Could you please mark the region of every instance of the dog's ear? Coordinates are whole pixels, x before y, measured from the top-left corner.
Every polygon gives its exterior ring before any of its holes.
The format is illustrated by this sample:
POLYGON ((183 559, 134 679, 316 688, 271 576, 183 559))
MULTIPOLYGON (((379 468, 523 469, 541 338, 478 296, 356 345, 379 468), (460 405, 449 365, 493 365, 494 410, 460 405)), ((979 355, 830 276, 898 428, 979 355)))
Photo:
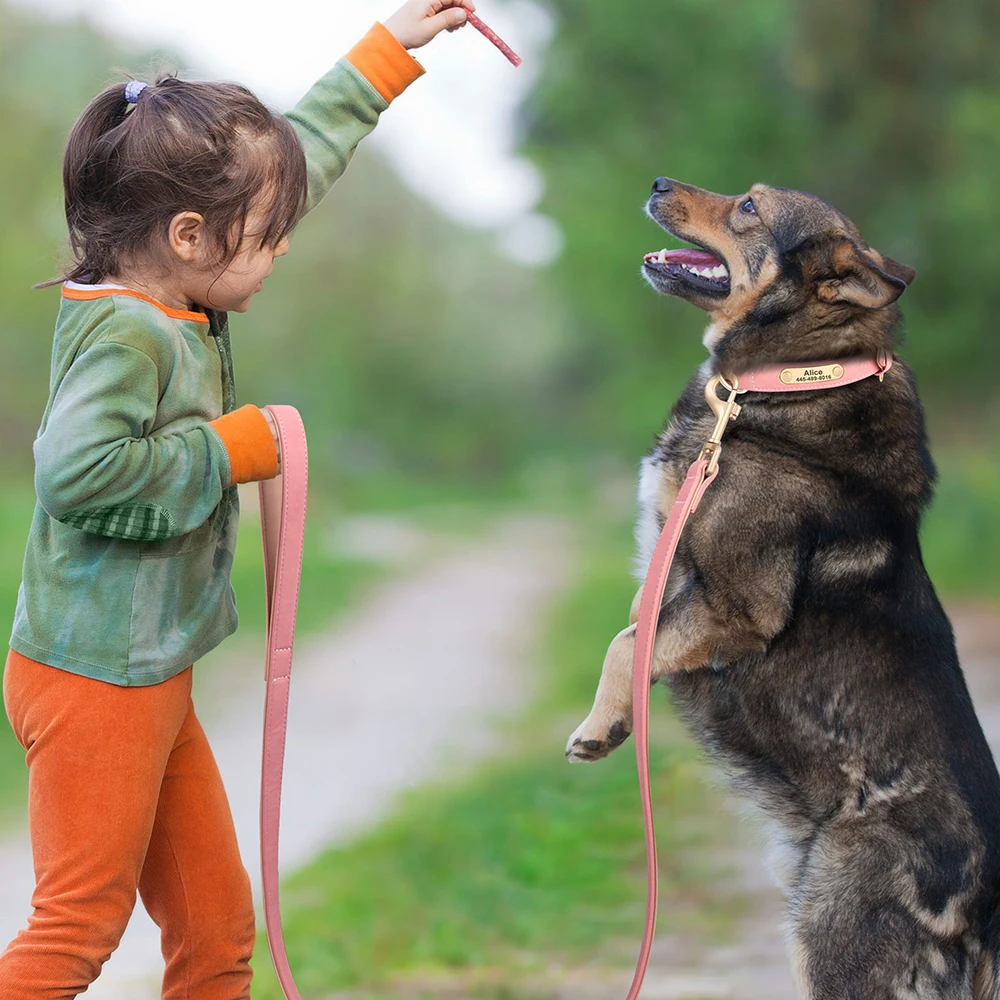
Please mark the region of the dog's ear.
POLYGON ((872 251, 863 250, 849 240, 844 240, 833 249, 831 261, 836 277, 821 280, 817 286, 817 295, 823 302, 832 303, 843 302, 869 309, 881 308, 895 302, 917 274, 914 269, 872 251))
POLYGON ((890 276, 903 282, 907 287, 911 284, 917 273, 914 268, 898 262, 887 256, 882 256, 883 261, 882 270, 890 276))

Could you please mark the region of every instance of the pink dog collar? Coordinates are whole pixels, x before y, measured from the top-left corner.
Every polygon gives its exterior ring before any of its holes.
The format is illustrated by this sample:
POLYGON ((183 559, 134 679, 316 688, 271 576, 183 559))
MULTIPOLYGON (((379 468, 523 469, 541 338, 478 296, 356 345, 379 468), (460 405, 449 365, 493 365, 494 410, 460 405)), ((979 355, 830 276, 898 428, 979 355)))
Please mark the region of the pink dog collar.
POLYGON ((893 363, 892 355, 881 350, 875 357, 861 356, 797 365, 779 364, 766 365, 737 376, 739 388, 753 391, 772 392, 782 392, 842 386, 876 375, 882 380, 893 363))

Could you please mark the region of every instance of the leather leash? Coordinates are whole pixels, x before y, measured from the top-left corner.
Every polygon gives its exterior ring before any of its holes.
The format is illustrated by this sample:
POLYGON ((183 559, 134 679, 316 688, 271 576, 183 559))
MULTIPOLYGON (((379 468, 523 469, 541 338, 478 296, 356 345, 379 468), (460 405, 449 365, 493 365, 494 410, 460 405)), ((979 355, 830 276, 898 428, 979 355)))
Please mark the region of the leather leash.
POLYGON ((298 411, 290 405, 268 405, 279 432, 281 473, 275 478, 258 482, 266 593, 266 686, 262 764, 260 823, 262 883, 267 937, 273 963, 286 1000, 301 1000, 290 969, 285 948, 280 915, 278 857, 280 805, 293 644, 302 561, 308 480, 308 457, 304 427, 298 411))
MULTIPOLYGON (((274 479, 258 482, 266 594, 266 681, 260 815, 261 862, 266 932, 273 962, 285 1000, 301 1000, 287 959, 280 917, 278 855, 280 805, 293 644, 301 572, 308 483, 308 458, 305 431, 299 412, 290 405, 268 405, 278 429, 281 453, 281 473, 274 479)), ((848 384, 876 374, 881 380, 892 365, 892 355, 883 354, 874 358, 858 357, 795 367, 777 365, 765 366, 735 377, 713 376, 706 384, 705 397, 716 416, 716 426, 698 458, 690 467, 655 548, 643 587, 633 657, 633 730, 644 819, 648 882, 646 921, 637 966, 627 1000, 637 1000, 653 943, 657 904, 657 864, 648 761, 648 715, 652 656, 662 597, 672 560, 686 521, 717 474, 722 437, 729 422, 738 416, 737 396, 747 391, 775 392, 828 388, 848 384), (720 399, 715 391, 720 384, 730 392, 727 400, 720 399)))
POLYGON ((712 375, 705 387, 706 400, 716 416, 716 424, 699 457, 690 467, 655 547, 643 586, 633 654, 633 732, 643 813, 647 863, 647 901, 645 926, 634 976, 626 1000, 637 1000, 643 982, 655 933, 658 885, 657 857, 648 761, 648 725, 652 659, 663 593, 675 551, 687 519, 696 509, 704 493, 717 474, 722 437, 729 422, 741 412, 735 398, 746 391, 779 392, 830 388, 849 384, 874 375, 881 381, 893 362, 891 354, 881 352, 875 357, 857 357, 797 366, 776 364, 761 367, 737 376, 712 375), (727 400, 720 399, 715 391, 721 385, 730 392, 727 400))

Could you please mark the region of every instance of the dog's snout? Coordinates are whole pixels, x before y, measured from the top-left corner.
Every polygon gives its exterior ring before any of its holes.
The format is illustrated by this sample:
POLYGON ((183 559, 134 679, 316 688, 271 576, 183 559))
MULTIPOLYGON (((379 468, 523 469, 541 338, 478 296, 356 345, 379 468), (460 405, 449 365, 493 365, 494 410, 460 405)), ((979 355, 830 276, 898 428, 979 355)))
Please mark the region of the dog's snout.
POLYGON ((653 183, 651 191, 652 194, 663 194, 669 192, 673 186, 671 179, 662 176, 657 178, 653 183))

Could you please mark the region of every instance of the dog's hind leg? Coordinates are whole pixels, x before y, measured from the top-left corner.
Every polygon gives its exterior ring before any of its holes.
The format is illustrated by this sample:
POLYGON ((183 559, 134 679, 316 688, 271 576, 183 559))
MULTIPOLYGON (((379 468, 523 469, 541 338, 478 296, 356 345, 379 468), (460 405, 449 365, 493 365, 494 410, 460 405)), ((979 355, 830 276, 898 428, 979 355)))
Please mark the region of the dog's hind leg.
POLYGON ((790 942, 793 971, 803 1000, 991 1000, 974 992, 973 984, 982 955, 982 946, 967 933, 935 934, 894 895, 890 860, 871 843, 860 837, 847 851, 846 844, 820 840, 813 845, 805 874, 791 900, 790 942))
POLYGON ((987 926, 985 945, 975 972, 973 994, 974 1000, 1000 1000, 1000 911, 995 911, 987 926))
POLYGON ((892 912, 881 906, 866 912, 856 912, 841 928, 827 924, 824 938, 817 933, 819 928, 795 929, 790 946, 793 972, 801 1000, 994 1000, 996 994, 975 992, 973 982, 976 972, 977 950, 960 941, 938 941, 916 927, 902 911, 892 912), (920 932, 915 939, 908 935, 914 931, 920 932))

